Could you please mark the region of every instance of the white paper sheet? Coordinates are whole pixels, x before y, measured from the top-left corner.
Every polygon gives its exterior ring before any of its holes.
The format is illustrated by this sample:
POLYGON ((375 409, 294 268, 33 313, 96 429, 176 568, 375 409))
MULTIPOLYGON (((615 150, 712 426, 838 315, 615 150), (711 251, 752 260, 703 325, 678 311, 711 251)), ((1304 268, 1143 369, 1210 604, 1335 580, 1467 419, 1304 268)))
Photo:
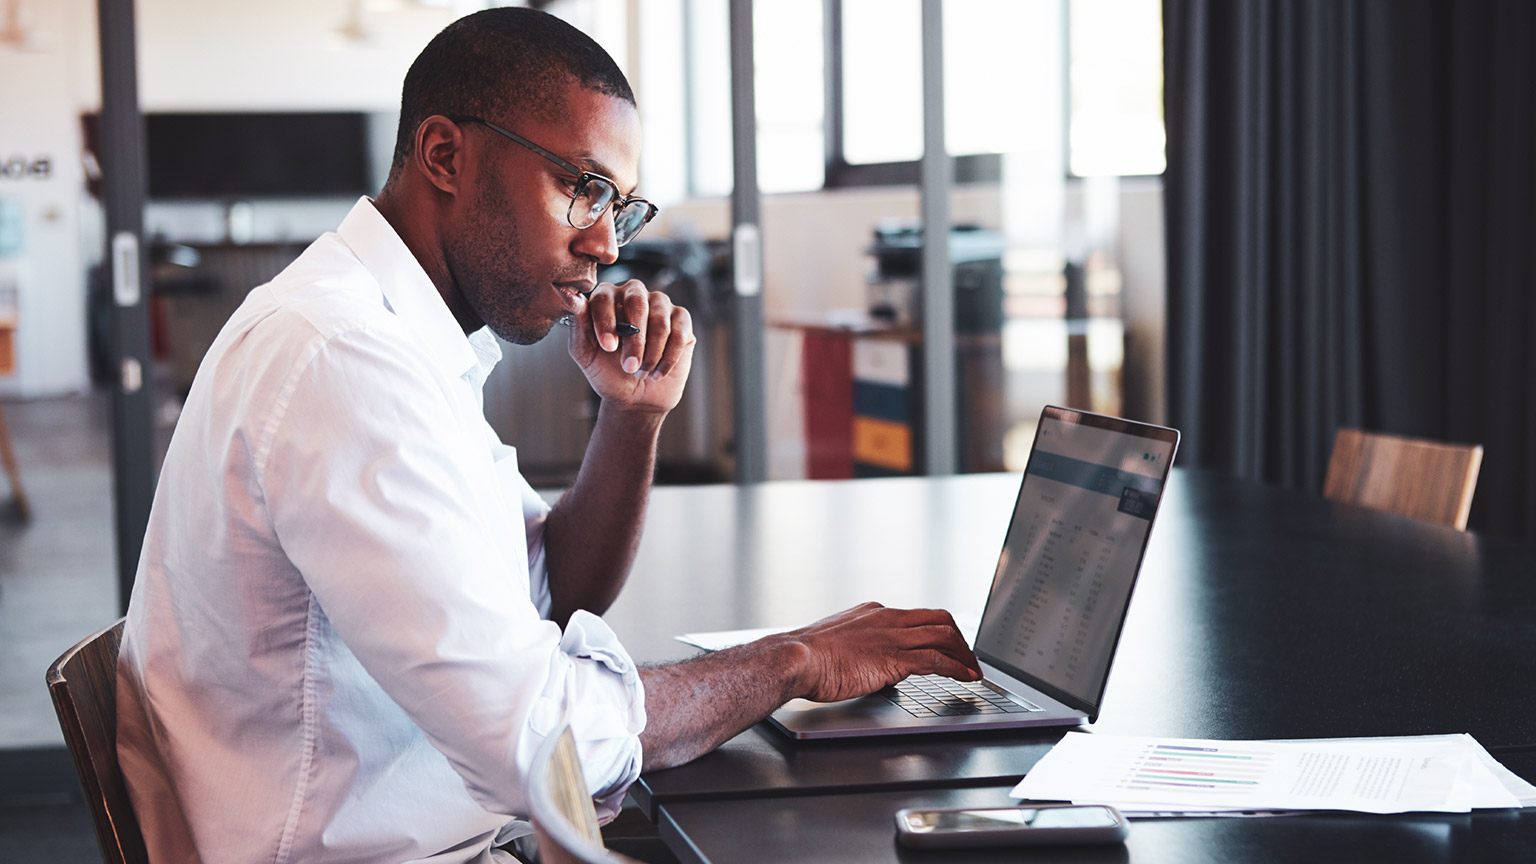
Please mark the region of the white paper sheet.
POLYGON ((1345 810, 1378 813, 1423 812, 1466 812, 1471 809, 1517 807, 1536 797, 1536 789, 1501 767, 1468 735, 1363 739, 1322 739, 1299 741, 1230 741, 1104 736, 1070 731, 1011 792, 1017 798, 1112 804, 1124 810, 1170 812, 1309 810, 1345 810))
MULTIPOLYGON (((688 633, 673 637, 678 641, 709 651, 714 651, 757 640, 766 636, 789 631, 798 627, 769 627, 735 630, 688 633)), ((955 617, 956 627, 972 641, 979 624, 979 617, 959 615, 955 617)))
POLYGON ((709 651, 714 651, 753 641, 766 636, 788 631, 794 627, 777 627, 695 633, 689 633, 674 637, 679 641, 709 651))

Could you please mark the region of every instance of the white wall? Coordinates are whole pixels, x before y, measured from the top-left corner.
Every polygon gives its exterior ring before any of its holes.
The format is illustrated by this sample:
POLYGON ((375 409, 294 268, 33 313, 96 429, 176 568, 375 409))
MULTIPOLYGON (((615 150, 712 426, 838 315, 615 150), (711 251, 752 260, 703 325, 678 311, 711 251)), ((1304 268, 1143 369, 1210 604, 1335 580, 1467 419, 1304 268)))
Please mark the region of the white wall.
MULTIPOLYGON (((461 13, 484 6, 479 0, 455 0, 443 6, 339 0, 136 0, 140 105, 147 111, 356 110, 390 112, 397 110, 400 85, 408 65, 430 37, 461 13), (355 8, 364 8, 366 39, 350 39, 340 33, 355 8)), ((48 177, 0 178, 0 195, 21 207, 25 245, 23 255, 0 260, 0 282, 11 272, 20 283, 17 374, 0 380, 0 396, 40 397, 83 390, 89 386, 86 352, 86 269, 101 258, 100 210, 85 196, 80 114, 100 110, 99 43, 94 0, 21 0, 23 21, 34 37, 26 51, 0 50, 0 165, 14 157, 50 160, 48 177)), ((254 208, 257 240, 309 238, 335 226, 349 201, 261 202, 254 208)), ((214 205, 155 205, 146 211, 146 231, 185 240, 217 240, 222 236, 222 210, 214 205)))
POLYGON ((87 386, 85 277, 80 230, 84 176, 81 160, 80 109, 97 101, 95 56, 84 57, 79 34, 95 32, 94 6, 87 0, 54 0, 25 4, 23 23, 33 35, 27 49, 0 48, 0 125, 0 163, 48 161, 47 175, 11 170, 0 181, 0 197, 12 202, 8 209, 20 216, 23 246, 20 255, 0 259, 0 270, 8 271, 18 288, 17 374, 0 380, 0 395, 38 396, 76 391, 87 386))
MULTIPOLYGON (((372 135, 376 142, 391 145, 403 78, 413 59, 432 36, 462 13, 483 7, 481 2, 456 2, 438 6, 346 0, 263 0, 254 3, 231 0, 137 0, 141 105, 145 111, 376 111, 372 135)), ((354 202, 348 199, 252 202, 252 240, 259 242, 307 240, 334 228, 354 202)), ((155 202, 146 209, 146 233, 186 242, 216 242, 225 238, 222 204, 155 202)), ((379 186, 387 169, 388 146, 382 158, 375 152, 371 173, 379 186)))
MULTIPOLYGON (((385 4, 339 0, 136 0, 141 101, 146 111, 389 110, 398 106, 401 83, 411 61, 430 38, 460 13, 450 6, 438 7, 407 3, 385 4), (365 40, 342 37, 339 30, 350 21, 355 4, 364 9, 365 40), (387 11, 371 11, 386 5, 395 6, 387 11)), ((481 3, 457 5, 481 9, 481 3)))

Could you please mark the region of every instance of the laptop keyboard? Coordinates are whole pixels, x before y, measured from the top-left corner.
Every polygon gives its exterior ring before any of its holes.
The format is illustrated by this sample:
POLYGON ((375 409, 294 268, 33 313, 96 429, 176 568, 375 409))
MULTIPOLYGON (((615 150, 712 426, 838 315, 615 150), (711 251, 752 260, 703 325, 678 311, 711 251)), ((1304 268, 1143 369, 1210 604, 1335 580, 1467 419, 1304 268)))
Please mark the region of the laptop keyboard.
POLYGON ((963 682, 937 675, 911 676, 879 694, 916 717, 1027 713, 1044 710, 1017 697, 1011 697, 986 681, 963 682))

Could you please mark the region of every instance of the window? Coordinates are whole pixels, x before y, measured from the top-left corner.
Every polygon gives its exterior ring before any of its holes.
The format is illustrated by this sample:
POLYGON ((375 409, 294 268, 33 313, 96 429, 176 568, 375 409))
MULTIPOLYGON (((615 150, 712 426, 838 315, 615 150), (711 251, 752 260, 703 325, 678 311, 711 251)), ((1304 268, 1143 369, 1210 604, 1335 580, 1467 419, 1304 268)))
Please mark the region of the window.
POLYGON ((1136 175, 1162 175, 1166 165, 1162 64, 1161 17, 1159 0, 1070 0, 1069 77, 1069 173, 1078 176, 1136 175))
MULTIPOLYGON (((1050 85, 1021 70, 1020 58, 1060 56, 1062 14, 1070 16, 1067 69, 1069 100, 1066 106, 1070 173, 1080 176, 1111 174, 1161 174, 1164 165, 1163 142, 1160 0, 949 0, 944 5, 946 150, 956 155, 956 180, 998 180, 998 162, 987 155, 1015 152, 1043 126, 1062 130, 1063 121, 1058 94, 1039 92, 1050 85)), ((833 126, 841 131, 830 150, 828 185, 916 182, 915 162, 922 154, 920 0, 829 0, 839 20, 839 60, 827 73, 839 79, 833 126)))
POLYGON ((853 165, 914 161, 922 156, 922 80, 920 0, 841 0, 841 98, 843 127, 842 158, 853 165))
MULTIPOLYGON (((1040 155, 1058 171, 1077 176, 1161 174, 1164 164, 1160 0, 947 0, 944 5, 946 140, 960 182, 1001 180, 1001 153, 1031 157, 1044 135, 1059 142, 1040 155), (1050 75, 1040 76, 1040 64, 1054 64, 1050 75)), ((922 147, 921 0, 762 0, 754 4, 759 185, 765 193, 809 191, 825 186, 915 184, 922 147)), ((676 115, 647 117, 647 189, 656 196, 657 182, 677 196, 714 197, 728 194, 732 186, 728 4, 722 0, 651 0, 642 7, 639 59, 644 113, 686 94, 676 115), (660 131, 662 126, 686 130, 672 136, 660 131)))
POLYGON ((697 197, 715 197, 729 195, 733 186, 729 35, 728 4, 719 0, 688 0, 684 3, 687 39, 684 50, 677 55, 678 61, 686 64, 690 158, 689 193, 697 197))
MULTIPOLYGON (((642 115, 646 115, 647 143, 642 155, 647 191, 661 205, 686 197, 718 197, 728 195, 733 187, 729 7, 723 0, 650 0, 641 19, 641 57, 642 115), (682 106, 675 116, 665 112, 668 104, 682 106)), ((758 126, 758 182, 764 193, 810 191, 822 188, 825 159, 823 45, 822 38, 823 0, 776 0, 754 3, 755 94, 758 126)))
POLYGON ((819 190, 823 185, 825 163, 823 41, 824 0, 776 0, 754 3, 755 94, 757 123, 758 182, 763 193, 819 190))

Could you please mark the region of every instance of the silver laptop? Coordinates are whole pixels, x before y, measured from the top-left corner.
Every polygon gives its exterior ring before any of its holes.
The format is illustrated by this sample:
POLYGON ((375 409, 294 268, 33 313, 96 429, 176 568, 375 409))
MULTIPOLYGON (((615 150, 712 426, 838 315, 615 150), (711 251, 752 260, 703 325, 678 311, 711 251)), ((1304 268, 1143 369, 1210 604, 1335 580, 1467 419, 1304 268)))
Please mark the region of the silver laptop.
POLYGON ((986 675, 982 682, 959 682, 937 676, 914 677, 870 696, 834 703, 792 700, 770 716, 770 723, 795 738, 823 738, 1073 724, 1096 720, 1112 660, 1179 439, 1177 430, 1050 406, 1043 411, 973 648, 986 675))

